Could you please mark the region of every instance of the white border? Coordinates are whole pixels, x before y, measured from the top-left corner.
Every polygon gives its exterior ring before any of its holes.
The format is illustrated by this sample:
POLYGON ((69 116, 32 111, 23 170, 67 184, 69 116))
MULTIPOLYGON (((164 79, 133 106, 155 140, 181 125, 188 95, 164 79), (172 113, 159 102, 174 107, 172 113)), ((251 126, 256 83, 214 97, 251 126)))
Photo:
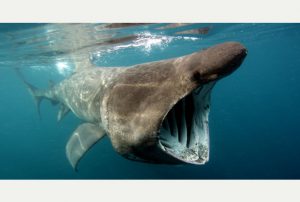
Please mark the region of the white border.
POLYGON ((282 1, 276 0, 217 0, 151 0, 86 0, 82 1, 78 0, 50 0, 46 1, 42 0, 7 0, 3 4, 1 1, 0 14, 0 21, 3 22, 300 22, 299 0, 286 0, 282 1))
POLYGON ((95 201, 101 201, 105 202, 112 201, 150 202, 167 201, 203 201, 207 202, 212 201, 241 201, 245 202, 272 201, 286 201, 291 202, 296 201, 298 202, 300 198, 299 193, 300 181, 225 181, 212 181, 207 180, 199 181, 180 181, 176 180, 166 181, 154 181, 150 180, 146 181, 96 181, 98 180, 90 181, 78 181, 69 181, 1 181, 0 186, 0 198, 4 201, 28 201, 33 202, 74 201, 88 202, 95 201))

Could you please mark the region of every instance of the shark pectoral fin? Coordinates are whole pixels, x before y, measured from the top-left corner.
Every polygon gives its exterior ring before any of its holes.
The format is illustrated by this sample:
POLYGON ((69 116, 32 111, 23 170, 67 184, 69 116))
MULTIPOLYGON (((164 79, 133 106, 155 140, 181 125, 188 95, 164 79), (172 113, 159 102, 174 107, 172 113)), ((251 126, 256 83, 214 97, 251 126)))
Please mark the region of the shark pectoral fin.
POLYGON ((60 109, 57 116, 57 120, 58 122, 61 121, 70 110, 68 107, 63 104, 61 104, 60 107, 60 109))
POLYGON ((79 161, 90 148, 105 135, 105 133, 104 129, 93 124, 88 123, 84 123, 79 126, 73 133, 68 142, 66 146, 66 154, 69 161, 74 169, 77 170, 77 166, 79 161))

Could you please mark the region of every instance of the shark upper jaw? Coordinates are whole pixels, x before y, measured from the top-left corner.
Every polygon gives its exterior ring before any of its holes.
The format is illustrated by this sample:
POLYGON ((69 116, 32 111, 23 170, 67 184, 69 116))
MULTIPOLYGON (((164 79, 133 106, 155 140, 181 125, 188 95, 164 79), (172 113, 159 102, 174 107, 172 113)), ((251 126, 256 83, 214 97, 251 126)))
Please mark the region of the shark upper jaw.
POLYGON ((181 99, 172 107, 163 120, 158 135, 159 140, 158 143, 158 147, 167 154, 171 156, 180 162, 200 165, 206 163, 209 159, 209 122, 208 118, 210 109, 210 100, 211 92, 216 82, 217 81, 212 81, 196 89, 181 99))

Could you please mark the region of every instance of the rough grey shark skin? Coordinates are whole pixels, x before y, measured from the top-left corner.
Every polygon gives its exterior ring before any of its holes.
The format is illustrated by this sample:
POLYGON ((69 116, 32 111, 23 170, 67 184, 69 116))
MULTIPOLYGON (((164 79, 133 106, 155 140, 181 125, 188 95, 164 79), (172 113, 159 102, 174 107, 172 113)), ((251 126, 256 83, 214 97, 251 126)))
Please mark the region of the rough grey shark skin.
POLYGON ((38 90, 23 79, 38 105, 43 98, 49 99, 53 102, 59 102, 61 107, 58 116, 58 121, 71 110, 74 114, 85 122, 76 129, 68 141, 66 148, 66 154, 72 166, 76 169, 78 162, 89 149, 106 134, 110 139, 115 150, 120 154, 128 159, 153 163, 159 163, 174 164, 183 163, 202 164, 208 161, 209 151, 209 142, 208 121, 210 94, 212 88, 217 80, 231 73, 240 66, 247 53, 244 46, 236 42, 226 42, 195 53, 178 58, 142 64, 131 67, 101 68, 87 68, 75 73, 69 78, 47 90, 38 90))

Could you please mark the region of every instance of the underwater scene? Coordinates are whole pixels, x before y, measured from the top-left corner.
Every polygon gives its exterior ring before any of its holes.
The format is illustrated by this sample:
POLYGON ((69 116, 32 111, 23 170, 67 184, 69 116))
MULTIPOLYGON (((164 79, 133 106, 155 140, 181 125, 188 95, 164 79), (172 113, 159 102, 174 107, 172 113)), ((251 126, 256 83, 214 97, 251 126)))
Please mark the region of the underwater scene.
POLYGON ((77 24, 57 23, 50 24, 32 23, 0 23, 0 179, 206 179, 300 179, 300 128, 300 24, 282 23, 94 23, 77 24))

